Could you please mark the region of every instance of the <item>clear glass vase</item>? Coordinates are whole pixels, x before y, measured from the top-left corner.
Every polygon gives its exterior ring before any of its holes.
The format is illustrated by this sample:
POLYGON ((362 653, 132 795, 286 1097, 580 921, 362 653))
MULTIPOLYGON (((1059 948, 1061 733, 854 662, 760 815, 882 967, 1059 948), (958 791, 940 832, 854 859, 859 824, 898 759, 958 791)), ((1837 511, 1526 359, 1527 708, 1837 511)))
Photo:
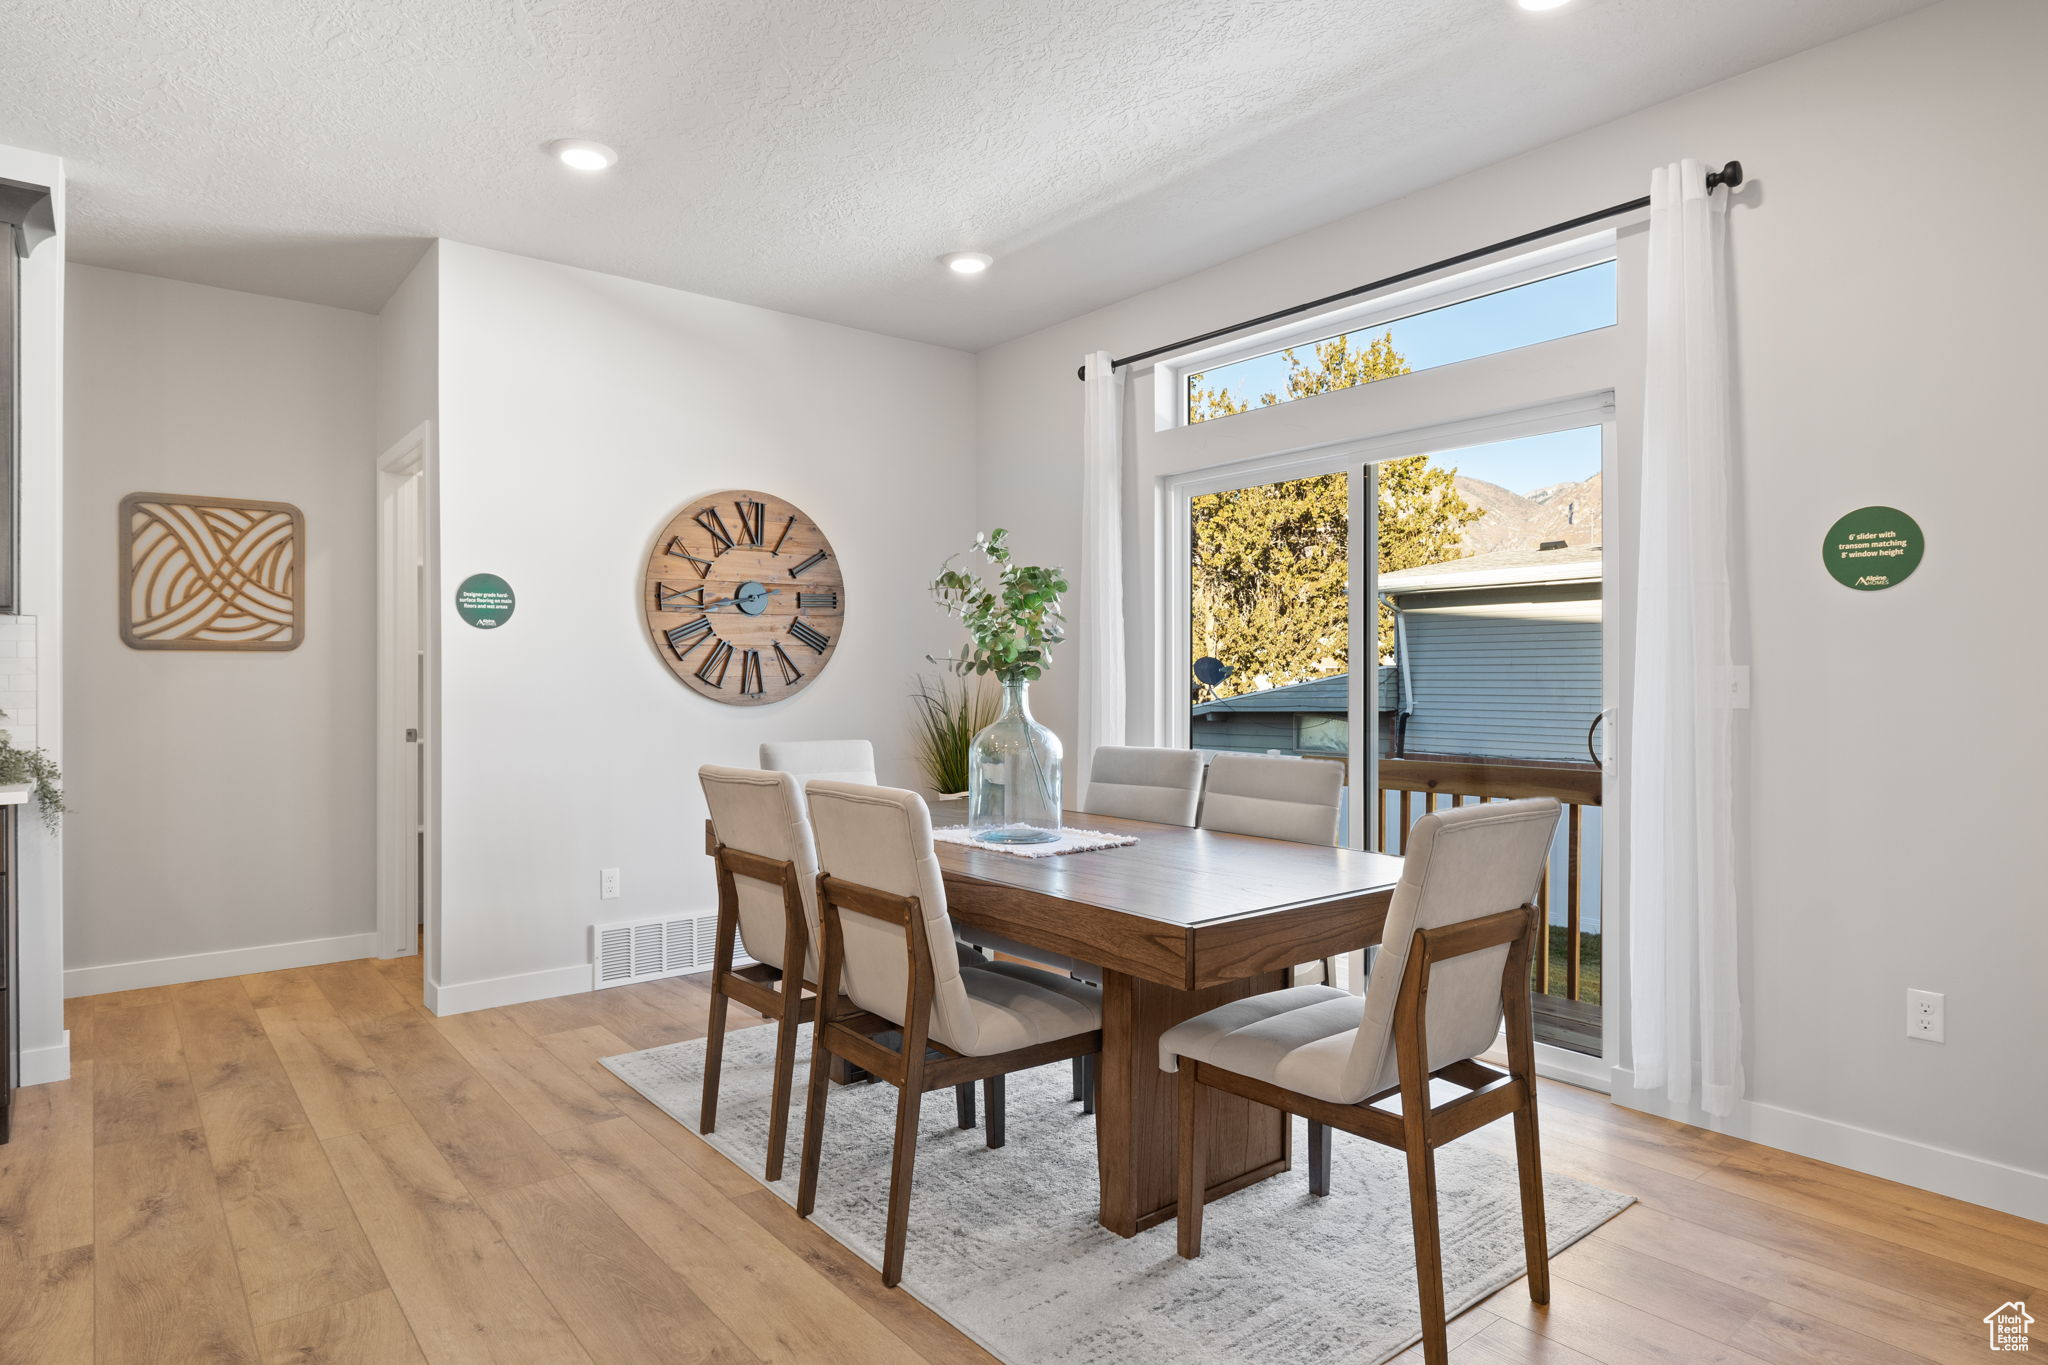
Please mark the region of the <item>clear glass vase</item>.
POLYGON ((991 843, 1030 844, 1049 842, 1062 836, 1061 744, 1055 734, 1030 717, 1026 681, 1005 682, 1002 708, 996 720, 973 739, 970 755, 969 827, 975 839, 991 843))

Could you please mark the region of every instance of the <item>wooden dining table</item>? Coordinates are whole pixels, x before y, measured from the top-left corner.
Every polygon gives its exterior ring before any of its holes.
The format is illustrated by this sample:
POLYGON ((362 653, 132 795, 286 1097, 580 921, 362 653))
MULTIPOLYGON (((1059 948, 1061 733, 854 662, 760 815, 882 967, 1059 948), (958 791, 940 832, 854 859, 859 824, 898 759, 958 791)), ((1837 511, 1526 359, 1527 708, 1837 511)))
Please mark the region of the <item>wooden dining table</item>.
MULTIPOLYGON (((971 942, 973 926, 1102 969, 1103 1045, 1097 1076, 1099 1220, 1125 1238, 1175 1216, 1178 1140, 1175 1077, 1159 1069, 1157 1039, 1171 1026, 1223 1003, 1285 986, 1288 967, 1378 944, 1402 860, 1378 854, 1069 812, 1069 827, 1134 836, 1135 845, 1032 859, 940 840, 936 845, 951 914, 971 942)), ((1220 1198, 1290 1168, 1289 1116, 1213 1089, 1206 1099, 1208 1199, 1220 1198)), ((964 802, 933 804, 935 827, 965 823, 964 802)))

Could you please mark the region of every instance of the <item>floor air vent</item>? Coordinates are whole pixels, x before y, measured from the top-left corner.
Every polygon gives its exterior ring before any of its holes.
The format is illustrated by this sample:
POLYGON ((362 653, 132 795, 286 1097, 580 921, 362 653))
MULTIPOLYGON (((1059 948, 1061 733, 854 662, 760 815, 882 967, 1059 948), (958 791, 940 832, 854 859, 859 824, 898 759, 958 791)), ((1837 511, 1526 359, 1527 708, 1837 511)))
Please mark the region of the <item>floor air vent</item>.
MULTIPOLYGON (((717 917, 715 911, 695 915, 593 926, 593 990, 670 976, 709 970, 713 963, 717 917)), ((743 944, 735 944, 735 964, 751 961, 745 954, 743 944)))

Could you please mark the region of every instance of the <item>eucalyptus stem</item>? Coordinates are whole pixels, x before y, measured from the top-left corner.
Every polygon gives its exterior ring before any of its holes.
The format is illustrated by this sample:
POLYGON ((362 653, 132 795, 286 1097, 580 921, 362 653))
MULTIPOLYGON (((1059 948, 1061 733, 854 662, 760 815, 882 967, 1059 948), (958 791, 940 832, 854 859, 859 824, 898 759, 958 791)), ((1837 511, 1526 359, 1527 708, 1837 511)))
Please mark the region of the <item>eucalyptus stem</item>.
POLYGON ((968 634, 968 649, 960 657, 932 658, 961 676, 993 676, 1004 683, 1036 681, 1050 665, 1050 649, 1066 639, 1059 598, 1070 587, 1060 568, 1014 564, 1004 528, 977 535, 975 548, 996 571, 996 584, 987 586, 979 574, 955 568, 950 557, 930 587, 940 607, 961 620, 968 634))

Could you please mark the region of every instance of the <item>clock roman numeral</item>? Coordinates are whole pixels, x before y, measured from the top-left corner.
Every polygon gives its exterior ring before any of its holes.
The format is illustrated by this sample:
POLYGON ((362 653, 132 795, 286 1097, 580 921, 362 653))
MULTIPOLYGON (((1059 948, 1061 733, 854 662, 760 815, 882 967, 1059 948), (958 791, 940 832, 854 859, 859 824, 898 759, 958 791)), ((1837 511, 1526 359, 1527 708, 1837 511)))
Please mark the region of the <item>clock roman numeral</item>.
POLYGON ((782 545, 794 527, 797 517, 790 514, 771 551, 771 555, 779 556, 782 545))
POLYGON ((743 696, 760 696, 764 692, 760 654, 758 649, 747 649, 742 655, 742 673, 740 683, 740 691, 743 696))
POLYGON ((706 508, 695 515, 694 520, 711 535, 715 543, 714 555, 720 555, 733 548, 735 543, 716 508, 706 508))
POLYGON ((664 583, 657 583, 657 611, 682 611, 694 608, 700 610, 704 607, 706 589, 702 586, 694 588, 676 588, 664 583))
POLYGON ((834 590, 822 590, 813 592, 799 592, 796 597, 796 603, 799 610, 835 610, 838 606, 838 593, 834 590))
POLYGON ((720 639, 714 643, 712 650, 696 671, 697 678, 715 688, 721 688, 734 650, 728 642, 720 639))
POLYGON ((690 554, 684 546, 680 536, 672 538, 665 551, 666 554, 683 559, 696 567, 700 578, 706 577, 712 565, 709 560, 702 559, 690 554))
POLYGON ((807 559, 789 570, 789 576, 795 579, 829 557, 827 552, 820 550, 807 559))
POLYGON ((772 648, 780 667, 786 685, 792 685, 803 678, 804 674, 785 651, 781 643, 777 641, 772 643, 772 648))
POLYGON ((817 653, 822 654, 830 643, 830 637, 823 634, 800 619, 794 619, 791 624, 788 633, 800 643, 810 648, 817 653))
POLYGON ((757 500, 736 501, 735 506, 740 520, 742 543, 758 549, 763 543, 765 524, 765 504, 757 500))
POLYGON ((707 616, 700 616, 663 633, 676 658, 680 661, 708 638, 715 638, 712 633, 712 626, 707 616))

